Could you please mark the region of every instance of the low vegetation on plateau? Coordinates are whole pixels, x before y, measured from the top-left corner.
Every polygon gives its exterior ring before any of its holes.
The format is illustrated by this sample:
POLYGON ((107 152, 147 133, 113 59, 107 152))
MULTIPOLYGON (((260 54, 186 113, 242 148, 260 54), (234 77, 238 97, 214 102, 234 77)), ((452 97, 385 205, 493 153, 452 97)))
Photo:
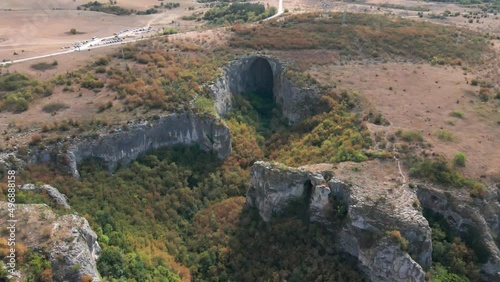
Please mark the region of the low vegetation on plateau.
POLYGON ((444 26, 423 22, 406 20, 397 17, 361 14, 347 14, 347 25, 342 26, 342 15, 337 13, 321 14, 313 14, 307 13, 288 17, 282 21, 272 21, 256 26, 234 25, 233 30, 235 34, 230 41, 230 45, 234 47, 261 50, 309 50, 313 49, 322 50, 327 49, 339 51, 341 55, 354 60, 368 58, 384 60, 422 60, 429 61, 433 58, 442 58, 448 63, 457 64, 461 62, 480 63, 484 52, 489 52, 488 39, 478 33, 462 30, 452 26, 444 26), (456 40, 460 33, 461 39, 456 40))
POLYGON ((91 1, 85 4, 78 6, 77 10, 87 10, 96 12, 100 12, 122 16, 134 14, 141 15, 147 15, 159 13, 159 9, 170 9, 179 7, 180 5, 179 3, 169 2, 168 3, 164 2, 160 2, 160 4, 146 10, 127 9, 119 6, 117 1, 110 0, 109 3, 103 3, 96 1, 91 1))
MULTIPOLYGON (((100 161, 88 160, 79 166, 82 179, 75 179, 54 166, 29 165, 19 176, 18 182, 49 183, 68 196, 72 208, 88 219, 103 249, 97 264, 100 274, 109 281, 261 281, 312 281, 319 278, 326 281, 364 281, 351 258, 330 248, 330 233, 298 216, 277 219, 268 224, 262 223, 255 211, 243 209, 244 197, 249 187, 250 166, 257 160, 271 160, 294 166, 325 162, 363 161, 375 158, 392 158, 394 152, 375 147, 376 143, 366 124, 368 120, 360 109, 360 98, 358 92, 319 84, 307 74, 304 67, 290 64, 287 68, 288 78, 294 83, 317 91, 320 98, 314 102, 314 112, 296 125, 290 127, 272 98, 262 93, 245 93, 236 97, 234 107, 222 120, 229 128, 232 136, 232 155, 223 161, 197 147, 180 146, 151 151, 126 167, 118 168, 111 176, 100 161)), ((48 82, 39 82, 24 74, 11 73, 0 76, 0 110, 20 112, 27 109, 30 101, 60 91, 69 95, 77 89, 97 93, 106 90, 111 100, 97 107, 94 111, 114 115, 132 113, 142 117, 151 114, 191 111, 217 116, 206 85, 220 74, 220 67, 249 50, 267 50, 272 54, 300 50, 334 50, 351 59, 402 60, 429 61, 440 57, 448 64, 478 64, 489 50, 487 39, 475 33, 463 31, 450 27, 384 16, 347 14, 348 26, 341 27, 341 14, 303 14, 288 16, 283 20, 245 26, 236 22, 257 19, 270 11, 260 6, 244 6, 257 10, 231 14, 232 4, 220 6, 203 16, 215 24, 234 23, 229 41, 231 48, 212 46, 204 40, 169 41, 164 39, 156 39, 126 46, 111 56, 102 56, 82 68, 58 75, 48 82)), ((433 221, 434 265, 428 275, 443 281, 476 280, 480 259, 467 240, 462 240, 437 218, 433 221), (457 254, 450 260, 445 253, 457 254)), ((401 150, 412 175, 445 185, 470 189, 471 195, 482 197, 482 185, 465 177, 459 170, 467 164, 466 155, 458 153, 453 162, 440 158, 411 157, 401 150)), ((99 121, 92 121, 88 128, 83 122, 72 120, 43 126, 30 145, 41 146, 44 134, 55 133, 58 137, 91 134, 95 129, 109 126, 99 121)), ((426 141, 420 131, 406 130, 398 133, 394 140, 403 149, 416 144, 419 148, 426 141)), ((35 257, 22 265, 27 269, 37 265, 35 281, 51 269, 44 259, 35 257)), ((42 110, 53 114, 73 106, 54 101, 43 105, 42 110)), ((443 142, 453 142, 451 132, 440 131, 435 134, 443 142)), ((19 202, 46 201, 46 194, 31 198, 21 197, 19 202)), ((378 127, 386 124, 379 113, 371 119, 378 127)), ((6 188, 3 181, 1 197, 5 198, 6 188)), ((398 231, 392 235, 404 244, 398 231)))
POLYGON ((271 16, 276 13, 276 8, 272 7, 266 10, 265 5, 258 3, 233 3, 231 4, 221 3, 216 5, 211 9, 204 14, 203 19, 207 21, 210 24, 214 25, 227 24, 231 24, 239 22, 253 22, 261 20, 271 16))

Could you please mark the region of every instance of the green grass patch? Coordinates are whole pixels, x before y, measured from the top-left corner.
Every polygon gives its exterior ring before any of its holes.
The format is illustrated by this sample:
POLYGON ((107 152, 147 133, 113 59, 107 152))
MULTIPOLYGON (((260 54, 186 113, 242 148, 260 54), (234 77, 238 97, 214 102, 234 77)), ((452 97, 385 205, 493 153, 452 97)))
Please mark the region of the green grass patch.
POLYGON ((456 153, 454 157, 454 165, 458 167, 465 167, 466 157, 465 153, 459 152, 460 153, 456 153))
POLYGON ((404 131, 401 133, 401 137, 404 141, 409 142, 423 142, 423 140, 424 140, 421 132, 416 130, 406 130, 408 131, 404 131))
POLYGON ((430 9, 425 7, 419 6, 413 6, 415 7, 401 5, 386 3, 382 3, 384 4, 380 4, 380 7, 385 8, 398 9, 412 11, 426 12, 430 11, 430 9))
POLYGON ((454 136, 452 132, 444 130, 439 130, 436 134, 437 138, 442 141, 450 142, 454 140, 454 136))
POLYGON ((43 97, 50 96, 53 91, 53 85, 49 82, 40 82, 24 74, 14 73, 0 75, 0 111, 22 112, 27 110, 31 101, 38 97, 43 97))
POLYGON ((198 96, 194 102, 194 111, 198 113, 206 114, 214 117, 218 117, 218 114, 216 110, 214 105, 215 101, 211 98, 210 98, 203 96, 198 96))
POLYGON ((86 4, 78 6, 77 9, 80 10, 87 10, 106 13, 117 15, 129 15, 133 13, 131 10, 120 7, 119 6, 106 3, 104 4, 97 1, 91 2, 93 1, 91 1, 86 4))
MULTIPOLYGON (((453 187, 454 188, 465 187, 470 189, 470 195, 473 197, 484 197, 486 193, 483 184, 480 182, 466 177, 459 171, 455 167, 455 159, 454 161, 454 165, 450 165, 448 161, 443 158, 438 158, 434 160, 423 158, 413 157, 409 160, 410 176, 423 178, 431 181, 437 183, 453 187)), ((465 155, 463 155, 464 159, 463 160, 465 166, 465 155)), ((460 164, 462 160, 458 160, 460 164)))
POLYGON ((462 119, 465 117, 464 112, 460 110, 453 110, 450 114, 450 116, 462 119))

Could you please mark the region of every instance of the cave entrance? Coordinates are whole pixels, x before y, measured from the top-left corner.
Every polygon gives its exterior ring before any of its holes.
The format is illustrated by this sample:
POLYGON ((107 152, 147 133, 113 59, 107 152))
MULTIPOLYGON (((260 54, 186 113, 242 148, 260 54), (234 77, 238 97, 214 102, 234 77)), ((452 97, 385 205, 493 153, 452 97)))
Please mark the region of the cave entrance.
POLYGON ((267 59, 261 58, 256 58, 251 64, 248 70, 246 77, 246 86, 245 84, 246 92, 259 94, 264 99, 274 102, 273 95, 273 87, 274 83, 273 74, 272 68, 267 59))
POLYGON ((244 73, 242 73, 242 85, 243 87, 241 95, 251 106, 255 112, 257 120, 255 120, 258 125, 258 132, 265 136, 269 135, 275 130, 272 125, 273 118, 275 118, 282 112, 277 109, 273 91, 274 89, 274 74, 271 66, 268 60, 265 58, 256 57, 253 61, 249 62, 249 65, 244 73))

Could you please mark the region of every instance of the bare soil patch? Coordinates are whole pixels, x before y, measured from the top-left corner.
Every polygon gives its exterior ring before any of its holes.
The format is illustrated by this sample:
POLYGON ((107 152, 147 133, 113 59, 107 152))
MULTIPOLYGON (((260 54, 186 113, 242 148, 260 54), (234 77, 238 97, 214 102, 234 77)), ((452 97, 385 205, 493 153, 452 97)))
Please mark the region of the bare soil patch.
MULTIPOLYGON (((193 14, 187 7, 194 7, 196 12, 203 4, 187 0, 171 1, 180 3, 180 7, 160 13, 149 15, 138 15, 120 16, 92 11, 76 10, 79 5, 88 3, 88 1, 56 0, 51 1, 33 0, 20 2, 7 0, 0 3, 0 60, 14 60, 59 52, 63 51, 63 47, 69 47, 76 41, 88 40, 94 36, 101 37, 106 37, 123 30, 143 27, 150 23, 153 28, 158 29, 166 27, 175 27, 179 30, 186 30, 195 28, 199 23, 180 21, 181 16, 193 14), (68 34, 72 28, 76 29, 77 34, 68 34), (180 23, 174 25, 173 21, 180 23)), ((119 6, 130 9, 145 10, 161 3, 155 0, 147 0, 133 1, 124 0, 117 2, 119 6)))
MULTIPOLYGON (((492 176, 500 174, 500 151, 497 144, 500 139, 500 112, 498 106, 498 100, 487 103, 481 102, 477 96, 480 88, 467 83, 477 76, 470 74, 465 75, 461 68, 431 66, 427 64, 402 64, 391 63, 376 65, 358 65, 338 66, 332 65, 316 67, 310 72, 318 81, 343 88, 348 88, 360 91, 360 95, 365 98, 369 105, 373 106, 375 111, 380 111, 385 119, 391 123, 390 128, 412 129, 421 131, 426 140, 432 143, 432 151, 452 159, 455 153, 464 152, 467 156, 467 162, 464 171, 469 177, 492 176), (455 138, 452 143, 440 140, 435 134, 442 129, 453 133, 455 138), (463 119, 450 116, 451 111, 458 109, 464 113, 463 119), (486 110, 489 114, 481 113, 486 110)), ((370 126, 375 130, 388 130, 383 126, 370 126)))

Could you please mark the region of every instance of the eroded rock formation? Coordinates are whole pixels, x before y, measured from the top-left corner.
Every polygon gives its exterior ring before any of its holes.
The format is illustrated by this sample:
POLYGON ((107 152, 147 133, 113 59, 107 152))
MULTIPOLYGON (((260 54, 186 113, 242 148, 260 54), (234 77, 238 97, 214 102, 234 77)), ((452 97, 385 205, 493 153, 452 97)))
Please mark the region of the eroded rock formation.
POLYGON ((256 208, 264 221, 269 222, 275 216, 286 216, 283 212, 292 204, 304 200, 308 201, 307 210, 310 221, 320 223, 336 235, 334 245, 358 259, 360 267, 371 281, 424 281, 424 273, 431 265, 432 244, 431 237, 431 230, 423 212, 430 212, 440 215, 455 232, 459 234, 473 250, 482 266, 481 273, 483 281, 500 281, 500 252, 497 244, 500 226, 500 192, 494 188, 489 189, 484 198, 472 198, 462 189, 436 188, 429 184, 407 185, 400 176, 395 164, 388 162, 370 161, 358 164, 341 163, 334 170, 331 165, 323 164, 295 168, 264 162, 255 162, 251 174, 251 188, 248 193, 246 202, 248 206, 256 208), (403 244, 405 239, 408 243, 406 248, 403 244), (346 220, 337 220, 344 215, 346 220), (345 207, 345 215, 341 213, 345 207))
POLYGON ((252 185, 247 197, 247 205, 257 208, 264 221, 271 221, 274 215, 279 215, 293 202, 308 197, 308 210, 310 220, 324 225, 337 235, 334 244, 358 259, 360 267, 372 281, 425 281, 425 269, 430 268, 432 251, 431 230, 426 220, 422 215, 420 209, 413 204, 417 199, 415 193, 410 188, 395 181, 387 182, 368 177, 369 182, 359 182, 343 175, 342 170, 333 170, 327 165, 312 167, 292 168, 281 165, 264 162, 256 162, 252 168, 251 179, 252 185), (402 235, 401 239, 408 240, 408 246, 402 246, 401 242, 391 236, 391 232, 402 235), (346 216, 347 220, 338 225, 335 218, 346 216), (341 205, 347 208, 345 215, 338 214, 341 205))
POLYGON ((500 281, 500 251, 495 241, 500 235, 500 194, 498 189, 489 189, 488 193, 484 199, 473 199, 467 195, 461 195, 457 189, 444 192, 440 189, 435 188, 430 185, 418 185, 417 194, 422 207, 430 211, 443 217, 450 227, 468 241, 472 245, 477 257, 482 264, 482 276, 487 281, 500 281))
POLYGON ((20 190, 29 191, 39 192, 43 190, 44 191, 46 191, 48 196, 56 203, 61 206, 67 209, 71 209, 68 203, 67 202, 67 198, 65 194, 60 193, 58 189, 49 185, 46 184, 42 185, 28 184, 24 184, 19 188, 20 190))
MULTIPOLYGON (((91 228, 85 218, 72 214, 59 216, 51 210, 51 208, 44 204, 17 204, 15 213, 17 221, 16 226, 17 244, 21 243, 32 249, 44 252, 48 254, 55 281, 82 281, 82 276, 91 277, 94 281, 100 281, 96 266, 96 259, 101 250, 100 246, 97 242, 97 236, 91 228)), ((0 202, 0 211, 2 211, 0 222, 8 218, 4 212, 8 211, 7 202, 0 202)))
POLYGON ((210 87, 215 101, 215 106, 219 115, 223 116, 232 109, 232 99, 233 95, 240 95, 246 93, 258 91, 263 92, 268 95, 273 95, 275 102, 284 115, 288 120, 291 125, 311 115, 313 111, 311 102, 317 98, 315 90, 296 87, 285 75, 285 66, 277 59, 273 57, 260 55, 252 55, 243 57, 231 63, 223 69, 223 75, 218 78, 210 87))
POLYGON ((188 145, 199 144, 203 150, 216 152, 219 158, 223 159, 231 154, 231 136, 229 130, 222 121, 211 117, 197 115, 189 113, 167 115, 157 120, 143 122, 129 126, 129 130, 109 134, 95 139, 88 138, 76 141, 66 148, 49 147, 41 151, 33 152, 30 156, 29 162, 40 163, 53 161, 69 168, 75 177, 79 177, 78 164, 82 161, 89 158, 96 158, 105 162, 111 172, 120 164, 126 165, 142 154, 152 149, 180 144, 188 145))

